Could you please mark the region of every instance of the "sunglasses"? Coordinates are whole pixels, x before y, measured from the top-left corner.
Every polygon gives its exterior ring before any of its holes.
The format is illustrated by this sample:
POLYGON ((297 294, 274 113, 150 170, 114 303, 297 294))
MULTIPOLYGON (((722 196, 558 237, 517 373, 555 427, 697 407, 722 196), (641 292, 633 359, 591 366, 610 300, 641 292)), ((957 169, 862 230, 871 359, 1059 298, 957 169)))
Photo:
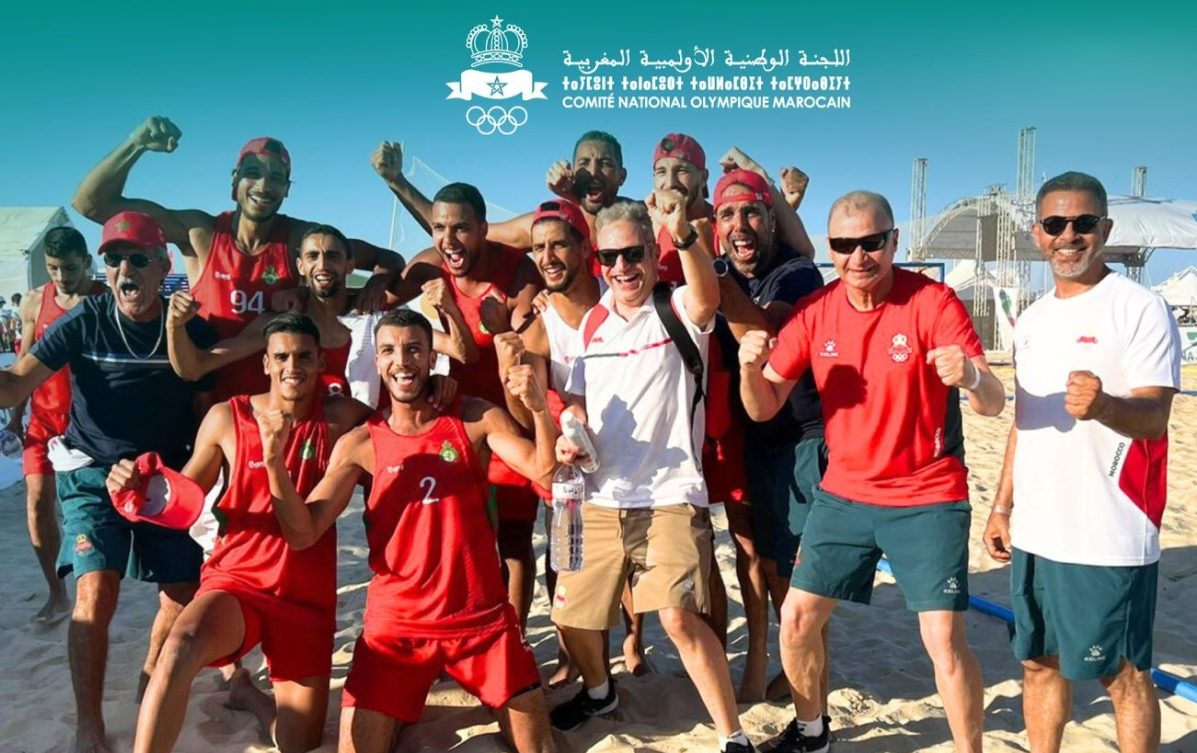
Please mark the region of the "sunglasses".
POLYGON ((562 211, 562 203, 557 201, 545 201, 540 204, 537 211, 544 212, 558 212, 562 211))
POLYGON ((622 256, 627 264, 636 264, 643 261, 645 254, 645 246, 641 245, 618 249, 601 249, 596 252, 600 265, 607 267, 611 267, 615 265, 619 257, 622 256))
POLYGON ((157 256, 152 256, 142 253, 119 254, 114 252, 105 252, 102 257, 106 266, 110 268, 118 268, 123 261, 127 260, 131 263, 133 267, 140 269, 149 265, 157 256))
POLYGON ((1084 234, 1092 232, 1105 217, 1089 214, 1085 214, 1074 217, 1051 216, 1041 219, 1039 223, 1046 233, 1052 236, 1058 236, 1062 234, 1070 222, 1076 234, 1084 234))
POLYGON ((874 252, 883 248, 888 242, 894 230, 894 228, 885 231, 858 238, 829 238, 828 243, 833 252, 844 254, 852 254, 859 245, 865 252, 874 252))

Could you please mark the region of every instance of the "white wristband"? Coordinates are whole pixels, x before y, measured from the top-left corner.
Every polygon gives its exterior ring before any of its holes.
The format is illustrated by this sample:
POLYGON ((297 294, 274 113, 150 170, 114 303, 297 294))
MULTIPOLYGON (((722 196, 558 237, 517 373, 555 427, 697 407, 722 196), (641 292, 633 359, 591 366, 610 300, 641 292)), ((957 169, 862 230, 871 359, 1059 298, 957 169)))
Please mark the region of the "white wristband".
POLYGON ((995 504, 992 507, 992 514, 1004 515, 1008 517, 1012 515, 1012 508, 995 504))
POLYGON ((965 389, 970 392, 975 391, 982 379, 982 372, 975 364, 970 361, 966 362, 970 365, 974 372, 974 377, 972 381, 965 389))

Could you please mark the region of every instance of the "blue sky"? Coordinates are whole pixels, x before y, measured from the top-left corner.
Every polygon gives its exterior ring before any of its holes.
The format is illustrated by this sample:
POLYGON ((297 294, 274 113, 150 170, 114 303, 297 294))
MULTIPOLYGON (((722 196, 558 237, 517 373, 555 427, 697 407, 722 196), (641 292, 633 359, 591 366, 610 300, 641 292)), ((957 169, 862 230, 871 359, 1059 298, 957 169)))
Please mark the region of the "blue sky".
MULTIPOLYGON (((247 138, 267 134, 283 139, 293 154, 294 184, 284 212, 336 224, 350 234, 385 245, 391 214, 391 196, 369 166, 370 151, 383 139, 403 140, 408 151, 446 177, 474 182, 493 203, 521 212, 547 196, 543 176, 551 162, 569 157, 576 136, 592 127, 611 131, 623 141, 629 196, 649 191, 652 146, 666 131, 687 131, 702 141, 711 162, 735 143, 772 170, 795 163, 813 177, 803 214, 814 235, 821 234, 828 205, 844 191, 865 187, 888 194, 900 219, 908 217, 912 161, 929 158, 928 212, 996 183, 1014 184, 1019 128, 1038 127, 1037 177, 1077 168, 1097 175, 1112 193, 1128 193, 1134 166, 1147 165, 1149 195, 1197 200, 1197 101, 1191 95, 1197 60, 1189 35, 1197 25, 1197 10, 1147 2, 1107 9, 1093 3, 1001 4, 924 3, 909 9, 886 3, 764 5, 653 7, 630 3, 578 6, 503 2, 443 4, 261 3, 242 10, 229 3, 67 2, 42 10, 26 6, 0 32, 0 60, 8 73, 0 150, 0 205, 66 205, 85 172, 149 114, 171 116, 185 135, 175 154, 148 154, 134 170, 127 192, 178 208, 195 207, 214 212, 229 208, 228 178, 238 148, 247 138), (646 49, 659 58, 696 46, 747 51, 850 48, 853 108, 839 111, 567 110, 561 106, 564 49, 579 57, 646 49), (464 122, 465 102, 446 100, 447 86, 470 62, 463 40, 471 27, 497 15, 523 26, 529 40, 524 66, 546 85, 548 100, 527 102, 531 120, 512 137, 480 136, 464 122)), ((1160 252, 1148 273, 1156 283, 1189 260, 1186 254, 1160 252)), ((99 228, 75 214, 74 220, 94 244, 99 228)), ((409 222, 406 248, 422 242, 409 222)))

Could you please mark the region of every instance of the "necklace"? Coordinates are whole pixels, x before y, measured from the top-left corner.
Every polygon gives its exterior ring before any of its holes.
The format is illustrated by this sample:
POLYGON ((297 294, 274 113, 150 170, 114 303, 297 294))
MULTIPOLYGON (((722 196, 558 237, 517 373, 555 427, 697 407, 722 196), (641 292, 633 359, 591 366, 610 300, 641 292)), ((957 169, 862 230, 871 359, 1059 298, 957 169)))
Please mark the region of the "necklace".
POLYGON ((165 311, 160 311, 160 329, 157 340, 151 349, 146 355, 142 356, 135 353, 131 347, 123 330, 123 326, 118 313, 118 308, 114 300, 113 317, 117 328, 125 347, 133 358, 144 361, 152 357, 156 352, 161 343, 165 328, 165 311))

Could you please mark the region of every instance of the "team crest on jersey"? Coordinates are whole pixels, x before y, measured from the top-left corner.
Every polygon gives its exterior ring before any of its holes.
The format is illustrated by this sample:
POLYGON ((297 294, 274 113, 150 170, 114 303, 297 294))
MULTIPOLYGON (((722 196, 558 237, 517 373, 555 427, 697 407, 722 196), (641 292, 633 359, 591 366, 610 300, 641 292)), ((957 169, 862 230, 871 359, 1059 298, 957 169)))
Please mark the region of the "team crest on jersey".
POLYGON ((279 279, 279 274, 273 266, 269 266, 262 275, 262 280, 269 285, 274 285, 279 279))
POLYGON ((907 336, 900 333, 893 336, 891 341, 891 345, 888 350, 892 360, 896 363, 904 363, 908 361, 913 353, 913 349, 909 345, 907 336))
POLYGON ((439 454, 440 458, 447 463, 453 463, 457 461, 459 457, 459 453, 456 449, 447 439, 443 444, 439 454))
POLYGON ((306 439, 301 451, 301 460, 312 460, 315 456, 315 452, 312 440, 312 438, 306 439))
POLYGON ((478 328, 480 334, 487 335, 491 333, 483 322, 479 322, 479 326, 478 328))

